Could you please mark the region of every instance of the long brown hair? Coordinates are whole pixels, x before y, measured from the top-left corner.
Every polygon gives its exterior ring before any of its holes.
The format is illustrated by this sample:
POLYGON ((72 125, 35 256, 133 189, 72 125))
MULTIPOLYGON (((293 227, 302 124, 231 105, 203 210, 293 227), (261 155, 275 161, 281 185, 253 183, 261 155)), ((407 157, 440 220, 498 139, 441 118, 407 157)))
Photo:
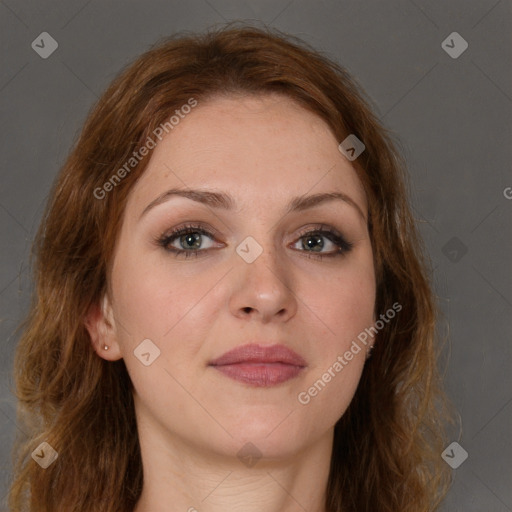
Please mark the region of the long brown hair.
POLYGON ((201 34, 178 34, 151 48, 117 77, 92 110, 69 157, 58 176, 34 244, 36 263, 34 270, 35 290, 31 309, 25 321, 15 360, 16 394, 19 400, 19 423, 26 435, 19 439, 14 451, 14 475, 9 497, 11 511, 52 512, 57 510, 126 512, 133 509, 142 489, 143 475, 130 380, 123 360, 108 363, 95 353, 83 321, 89 309, 99 301, 108 288, 113 251, 129 190, 147 166, 150 154, 124 173, 121 181, 111 179, 173 113, 192 98, 200 104, 217 95, 282 93, 324 119, 340 142, 353 133, 367 146, 353 164, 365 189, 369 206, 368 227, 374 252, 377 292, 375 308, 377 318, 398 301, 403 310, 377 336, 372 356, 366 363, 356 394, 336 427, 327 492, 328 512, 425 512, 435 510, 450 486, 450 471, 440 456, 446 444, 444 425, 450 411, 439 373, 440 337, 435 333, 438 310, 428 277, 429 264, 407 200, 409 187, 405 161, 392 134, 378 121, 360 85, 341 67, 297 38, 274 30, 230 25, 201 34), (44 440, 58 452, 57 460, 44 470, 29 455, 44 440), (98 193, 110 179, 108 193, 98 193))

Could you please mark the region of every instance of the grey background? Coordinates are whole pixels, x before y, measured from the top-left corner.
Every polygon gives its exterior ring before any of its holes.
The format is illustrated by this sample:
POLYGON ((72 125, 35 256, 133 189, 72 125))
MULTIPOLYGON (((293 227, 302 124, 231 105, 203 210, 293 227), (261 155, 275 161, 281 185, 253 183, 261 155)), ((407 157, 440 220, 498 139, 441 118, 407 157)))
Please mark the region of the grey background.
POLYGON ((253 20, 295 34, 327 53, 353 73, 375 103, 379 117, 401 140, 412 178, 414 211, 432 259, 436 292, 449 325, 450 350, 445 379, 448 392, 461 414, 462 434, 454 437, 470 455, 454 473, 454 483, 442 511, 512 512, 511 383, 512 238, 511 233, 512 201, 505 196, 512 184, 511 160, 512 144, 512 2, 504 0, 438 1, 403 0, 383 1, 229 0, 155 1, 45 0, 0 0, 1 69, 0 74, 0 105, 2 120, 0 194, 0 330, 2 354, 0 361, 0 498, 5 495, 10 476, 10 451, 16 428, 11 369, 17 336, 12 333, 28 309, 31 286, 28 270, 29 248, 52 182, 84 120, 87 112, 120 68, 151 46, 157 39, 183 29, 198 30, 232 19, 253 20), (48 59, 42 59, 30 45, 45 30, 60 44, 48 59), (455 30, 468 42, 468 49, 455 60, 440 45, 455 30))

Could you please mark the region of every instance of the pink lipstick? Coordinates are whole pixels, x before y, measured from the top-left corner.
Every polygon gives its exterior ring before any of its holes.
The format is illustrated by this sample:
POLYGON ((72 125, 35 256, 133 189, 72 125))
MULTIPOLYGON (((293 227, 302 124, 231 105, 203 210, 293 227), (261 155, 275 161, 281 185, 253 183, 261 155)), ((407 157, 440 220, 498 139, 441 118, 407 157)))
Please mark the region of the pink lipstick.
POLYGON ((266 346, 257 344, 248 344, 229 351, 208 364, 230 378, 257 387, 270 387, 284 382, 297 376, 307 365, 306 361, 296 353, 283 345, 266 346))

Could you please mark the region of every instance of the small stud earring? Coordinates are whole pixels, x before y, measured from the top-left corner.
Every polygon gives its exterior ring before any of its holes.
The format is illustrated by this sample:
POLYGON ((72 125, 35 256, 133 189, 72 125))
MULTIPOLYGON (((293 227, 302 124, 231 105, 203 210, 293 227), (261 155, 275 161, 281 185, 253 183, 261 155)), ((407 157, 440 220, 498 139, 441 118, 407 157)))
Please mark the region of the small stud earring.
POLYGON ((108 350, 109 348, 109 346, 105 345, 104 344, 104 348, 103 346, 104 350, 108 350))
POLYGON ((371 356, 372 350, 374 346, 372 345, 371 345, 368 350, 366 355, 366 359, 369 359, 371 356))

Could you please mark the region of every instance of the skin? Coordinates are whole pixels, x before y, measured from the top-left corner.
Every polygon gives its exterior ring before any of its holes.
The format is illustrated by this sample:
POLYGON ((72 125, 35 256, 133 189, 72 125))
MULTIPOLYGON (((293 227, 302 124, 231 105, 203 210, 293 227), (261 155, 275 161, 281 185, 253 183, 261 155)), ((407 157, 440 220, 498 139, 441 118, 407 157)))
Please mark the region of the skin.
MULTIPOLYGON (((376 287, 371 243, 367 228, 367 198, 352 164, 338 151, 338 142, 324 121, 286 97, 273 95, 219 97, 197 106, 157 146, 144 173, 130 192, 109 278, 111 293, 103 300, 103 308, 90 313, 86 321, 97 355, 109 361, 124 358, 134 389, 134 397, 144 472, 144 488, 135 512, 179 511, 324 512, 334 427, 354 396, 365 362, 365 347, 306 406, 298 402, 297 395, 311 387, 365 328, 373 324, 376 287), (232 348, 254 341, 267 345, 282 343, 302 356, 308 364, 297 377, 270 388, 258 388, 232 380, 207 364, 232 348), (174 256, 153 240, 185 223, 198 223, 215 236, 202 236, 199 257, 174 256), (316 259, 302 232, 318 230, 323 225, 336 228, 354 246, 348 253, 331 258, 316 259), (182 197, 172 197, 141 215, 149 203, 170 188, 198 188, 231 194, 236 204, 232 211, 207 206, 182 197), (285 208, 291 198, 323 192, 344 192, 361 210, 341 200, 326 202, 307 210, 286 214, 285 208), (253 263, 246 263, 235 249, 249 235, 264 249, 253 263), (133 353, 143 339, 151 339, 161 354, 147 367, 133 353), (241 462, 236 453, 250 441, 263 456, 251 467, 241 462)), ((323 236, 322 254, 334 252, 338 247, 323 236)), ((186 251, 189 246, 177 237, 170 245, 186 251)))

